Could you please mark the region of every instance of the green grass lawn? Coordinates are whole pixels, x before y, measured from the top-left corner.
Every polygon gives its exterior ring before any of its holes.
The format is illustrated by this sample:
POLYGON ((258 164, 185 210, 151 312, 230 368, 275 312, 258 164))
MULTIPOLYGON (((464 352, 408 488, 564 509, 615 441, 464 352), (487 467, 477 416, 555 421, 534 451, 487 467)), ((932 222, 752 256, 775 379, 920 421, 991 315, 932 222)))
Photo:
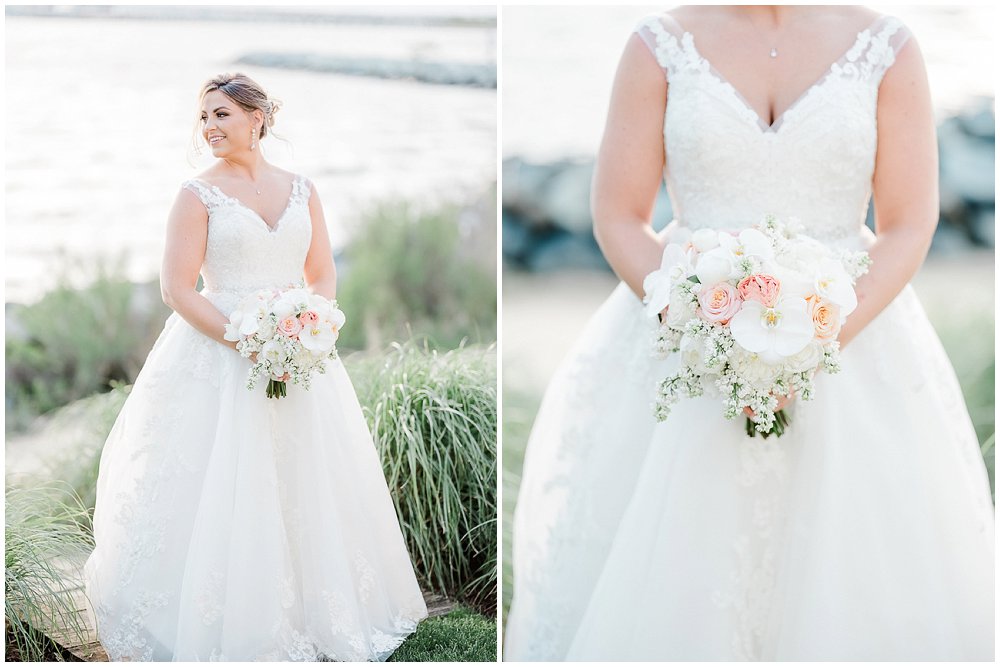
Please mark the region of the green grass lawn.
POLYGON ((460 607, 447 614, 425 620, 418 627, 416 632, 411 636, 393 653, 387 662, 495 662, 497 658, 496 623, 493 619, 476 613, 466 608, 460 607))

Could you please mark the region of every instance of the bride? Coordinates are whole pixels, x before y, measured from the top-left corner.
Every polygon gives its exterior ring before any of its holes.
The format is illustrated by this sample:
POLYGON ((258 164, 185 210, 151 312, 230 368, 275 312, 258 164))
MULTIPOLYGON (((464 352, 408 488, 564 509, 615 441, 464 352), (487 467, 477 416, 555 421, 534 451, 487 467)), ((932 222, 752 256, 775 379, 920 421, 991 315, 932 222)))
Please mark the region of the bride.
POLYGON ((206 82, 201 93, 201 133, 217 161, 198 178, 184 182, 170 214, 161 278, 162 298, 175 311, 168 319, 110 433, 101 455, 93 526, 96 548, 84 567, 86 591, 96 616, 98 637, 112 661, 261 660, 266 661, 385 660, 427 614, 376 452, 349 378, 339 360, 327 363, 327 373, 315 376, 309 389, 289 383, 287 397, 267 399, 263 387, 247 391, 248 362, 224 336, 228 316, 243 296, 262 288, 282 288, 296 281, 325 298, 335 298, 336 275, 319 195, 310 180, 267 163, 259 146, 273 124, 277 105, 249 76, 225 74, 206 82), (194 289, 200 272, 206 288, 194 289))
POLYGON ((985 468, 954 372, 909 283, 925 257, 938 217, 935 133, 924 66, 917 42, 898 19, 855 6, 691 6, 648 17, 638 25, 620 60, 595 173, 592 201, 596 237, 622 283, 590 321, 545 394, 528 443, 514 525, 514 589, 504 651, 506 660, 993 660, 994 515, 985 468), (868 251, 874 265, 858 283, 859 305, 841 330, 842 372, 818 375, 814 400, 780 397, 792 421, 782 438, 747 438, 742 421, 725 420, 717 398, 683 399, 663 424, 653 420, 654 389, 668 363, 651 358, 654 323, 642 314, 643 278, 658 267, 665 241, 678 229, 748 227, 768 215, 801 220, 806 233, 834 247, 868 251), (665 176, 676 218, 660 237, 649 222, 660 179, 665 176), (873 195, 877 232, 871 235, 863 221, 873 195))

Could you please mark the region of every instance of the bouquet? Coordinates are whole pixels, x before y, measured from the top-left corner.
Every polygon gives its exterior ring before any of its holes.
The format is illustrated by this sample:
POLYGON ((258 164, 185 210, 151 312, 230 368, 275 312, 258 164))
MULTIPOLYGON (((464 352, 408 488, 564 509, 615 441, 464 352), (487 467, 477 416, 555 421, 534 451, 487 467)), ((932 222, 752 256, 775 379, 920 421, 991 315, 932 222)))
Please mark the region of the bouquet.
POLYGON ((813 397, 815 375, 820 369, 832 373, 840 371, 837 336, 846 318, 858 306, 854 283, 872 264, 867 252, 836 251, 803 234, 794 218, 783 222, 769 215, 761 222, 737 233, 708 229, 690 231, 665 247, 660 268, 643 279, 645 312, 653 319, 670 306, 656 333, 654 351, 657 356, 680 355, 680 370, 660 381, 653 408, 658 421, 665 421, 673 405, 682 397, 696 397, 708 391, 721 397, 726 418, 733 419, 750 408, 746 424, 747 435, 781 435, 789 422, 784 410, 776 411, 779 396, 795 394, 807 401, 813 397))
POLYGON ((312 373, 326 373, 325 360, 337 358, 336 342, 341 328, 345 322, 345 316, 336 303, 301 287, 291 286, 284 290, 261 290, 246 297, 230 316, 230 322, 226 324, 224 339, 237 343, 237 349, 243 357, 250 358, 256 353, 256 360, 249 372, 247 387, 251 391, 260 377, 269 377, 266 393, 268 398, 280 398, 286 396, 287 380, 309 388, 312 373))

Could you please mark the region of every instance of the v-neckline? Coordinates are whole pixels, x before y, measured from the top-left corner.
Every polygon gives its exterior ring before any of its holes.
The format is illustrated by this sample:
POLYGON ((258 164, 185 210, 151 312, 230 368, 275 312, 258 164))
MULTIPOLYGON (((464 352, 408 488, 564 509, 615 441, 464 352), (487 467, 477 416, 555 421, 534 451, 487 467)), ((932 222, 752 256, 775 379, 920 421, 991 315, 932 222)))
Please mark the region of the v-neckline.
POLYGON ((205 183, 226 199, 234 202, 247 211, 252 214, 262 223, 269 233, 273 233, 277 231, 283 219, 291 207, 293 202, 299 175, 295 174, 293 177, 291 189, 284 208, 273 225, 268 224, 261 214, 246 204, 237 197, 230 195, 217 186, 202 179, 198 179, 205 183))
POLYGON ((869 41, 872 37, 871 31, 888 16, 879 14, 867 27, 858 32, 852 44, 836 59, 827 66, 816 80, 804 90, 768 125, 757 110, 740 91, 737 87, 730 82, 697 48, 694 34, 684 28, 674 19, 676 23, 682 30, 682 41, 686 35, 690 40, 691 47, 694 52, 707 66, 710 74, 730 89, 737 100, 755 118, 757 127, 763 135, 775 134, 780 130, 788 113, 797 107, 808 95, 821 86, 828 80, 836 65, 842 64, 859 45, 867 34, 869 41))

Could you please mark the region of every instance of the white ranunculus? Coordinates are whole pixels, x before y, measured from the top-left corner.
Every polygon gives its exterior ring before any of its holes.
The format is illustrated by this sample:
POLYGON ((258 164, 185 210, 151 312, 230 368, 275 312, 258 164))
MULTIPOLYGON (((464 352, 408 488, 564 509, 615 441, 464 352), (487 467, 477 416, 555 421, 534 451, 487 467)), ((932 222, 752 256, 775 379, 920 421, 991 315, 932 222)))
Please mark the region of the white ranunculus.
POLYGON ((643 283, 645 310, 648 317, 655 318, 665 308, 670 305, 670 295, 673 285, 682 280, 687 279, 691 272, 691 253, 686 251, 679 245, 672 243, 667 245, 663 251, 660 268, 652 272, 645 277, 643 283))
POLYGON ((693 232, 691 242, 694 247, 699 253, 703 253, 713 249, 719 246, 719 233, 715 230, 707 228, 703 228, 693 232))
POLYGON ((725 248, 717 247, 699 256, 695 269, 695 273, 702 285, 714 285, 737 277, 735 272, 731 254, 725 248))
POLYGON ((680 327, 686 322, 695 316, 695 310, 690 303, 683 300, 673 303, 667 312, 666 318, 666 322, 669 326, 680 327))
POLYGON ((756 353, 767 363, 776 364, 781 362, 786 358, 800 352, 813 338, 814 328, 808 310, 808 304, 804 299, 797 297, 786 297, 779 300, 772 309, 754 301, 746 301, 730 322, 730 330, 736 343, 748 351, 756 353))
POLYGON ((736 346, 729 354, 728 361, 738 377, 758 390, 767 391, 773 386, 775 378, 780 374, 781 367, 766 363, 759 355, 736 346))
POLYGON ((823 357, 823 350, 821 345, 815 341, 811 341, 800 352, 785 359, 784 364, 785 368, 790 372, 797 373, 814 370, 818 367, 823 357))
POLYGON ((684 364, 690 367, 698 374, 704 374, 710 371, 704 364, 704 351, 702 341, 692 336, 684 335, 681 339, 679 346, 681 359, 684 364))

